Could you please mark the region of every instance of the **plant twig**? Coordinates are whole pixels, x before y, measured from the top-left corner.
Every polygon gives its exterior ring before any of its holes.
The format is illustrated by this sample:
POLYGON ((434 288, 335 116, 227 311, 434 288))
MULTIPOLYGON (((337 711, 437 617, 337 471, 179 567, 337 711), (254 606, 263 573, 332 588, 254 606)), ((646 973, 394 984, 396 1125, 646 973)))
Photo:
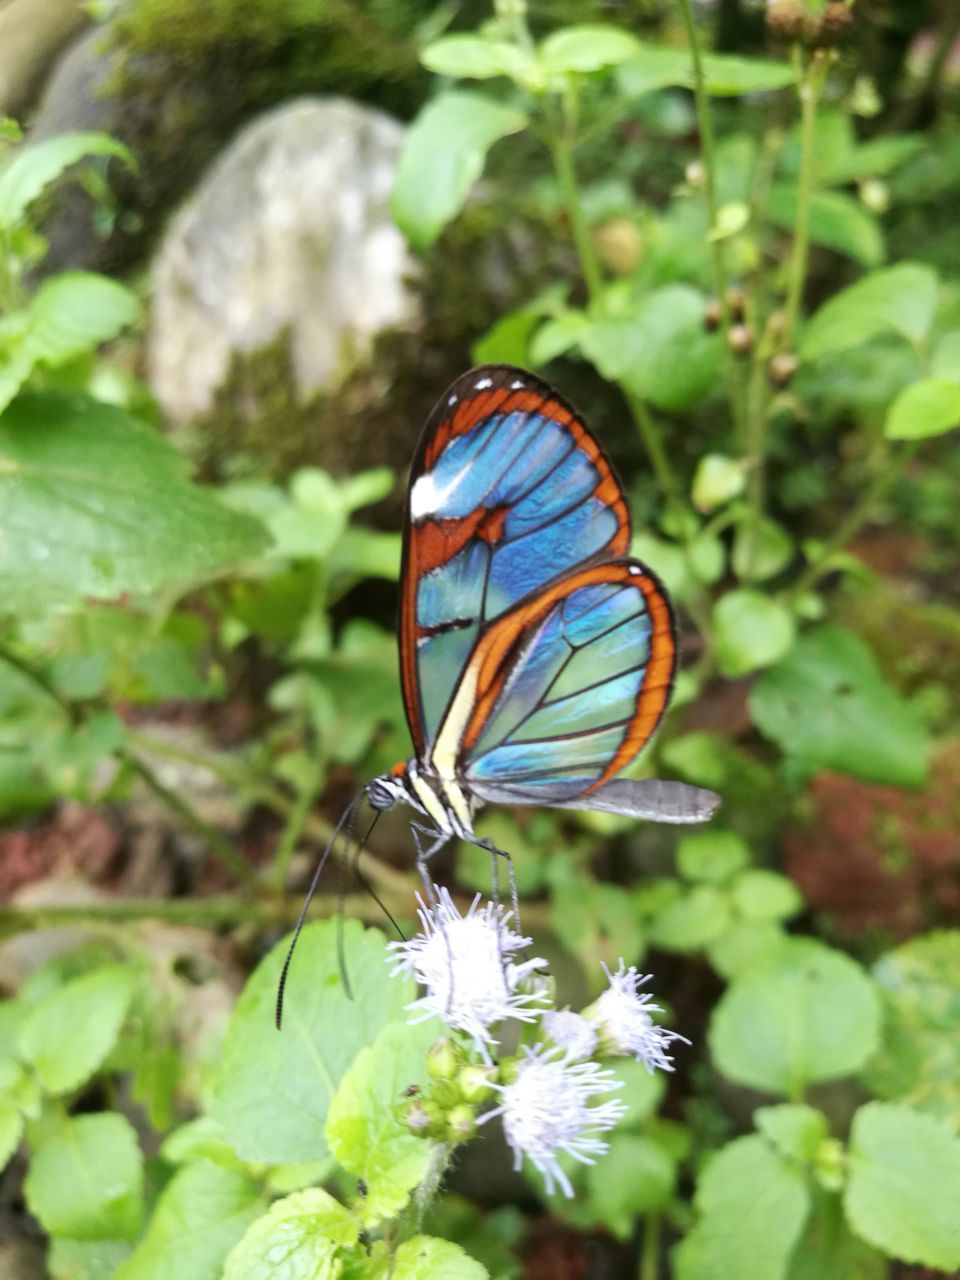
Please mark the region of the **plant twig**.
POLYGON ((816 112, 827 64, 815 54, 812 60, 805 66, 801 50, 795 45, 793 57, 801 109, 801 158, 792 251, 788 271, 788 282, 783 339, 784 347, 789 350, 800 311, 806 279, 808 257, 810 209, 814 190, 815 156, 814 152, 816 112))
POLYGON ((544 112, 547 141, 569 219, 580 266, 591 302, 600 303, 603 290, 603 277, 585 216, 577 184, 572 155, 571 121, 558 124, 552 102, 545 102, 544 112))

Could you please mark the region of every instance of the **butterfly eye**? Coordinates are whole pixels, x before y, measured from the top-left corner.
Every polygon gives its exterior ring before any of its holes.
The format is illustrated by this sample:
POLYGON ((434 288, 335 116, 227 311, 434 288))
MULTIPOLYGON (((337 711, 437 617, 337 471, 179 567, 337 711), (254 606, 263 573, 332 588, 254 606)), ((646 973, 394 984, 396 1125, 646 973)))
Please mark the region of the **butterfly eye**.
POLYGON ((384 811, 390 809, 396 802, 398 798, 398 790, 395 783, 391 780, 380 778, 375 778, 368 783, 365 789, 367 797, 371 805, 378 811, 384 811))

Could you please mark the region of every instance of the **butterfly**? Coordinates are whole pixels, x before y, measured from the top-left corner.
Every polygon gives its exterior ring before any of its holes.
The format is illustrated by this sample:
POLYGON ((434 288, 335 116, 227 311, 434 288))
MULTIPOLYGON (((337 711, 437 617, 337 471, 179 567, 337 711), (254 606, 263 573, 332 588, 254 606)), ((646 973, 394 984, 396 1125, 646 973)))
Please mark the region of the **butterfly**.
POLYGON ((406 499, 400 591, 399 656, 404 706, 414 748, 411 758, 366 784, 363 794, 378 813, 404 802, 422 818, 411 823, 421 875, 429 889, 428 861, 455 836, 507 857, 473 830, 477 809, 491 803, 591 810, 671 823, 700 823, 710 818, 721 802, 715 793, 679 782, 616 777, 652 737, 670 700, 677 664, 677 628, 669 596, 656 574, 629 554, 631 531, 628 503, 615 470, 578 412, 557 392, 530 372, 503 364, 474 368, 451 383, 425 424, 413 461, 406 499))

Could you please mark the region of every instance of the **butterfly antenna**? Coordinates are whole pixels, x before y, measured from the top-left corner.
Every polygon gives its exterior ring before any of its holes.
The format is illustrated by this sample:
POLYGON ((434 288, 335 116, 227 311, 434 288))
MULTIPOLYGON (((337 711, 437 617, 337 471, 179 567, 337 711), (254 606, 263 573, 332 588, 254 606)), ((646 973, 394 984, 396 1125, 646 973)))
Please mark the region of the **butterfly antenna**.
POLYGON ((362 790, 343 812, 334 829, 316 868, 295 925, 292 939, 281 972, 278 984, 275 1019, 276 1029, 281 1030, 284 996, 287 979, 294 951, 306 918, 307 911, 318 886, 323 871, 337 838, 346 825, 352 826, 363 794, 362 790))
POLYGON ((360 869, 360 858, 380 815, 379 811, 374 818, 364 837, 363 841, 357 846, 353 857, 351 869, 355 878, 364 890, 378 906, 401 940, 405 941, 406 937, 394 916, 378 894, 375 889, 360 869))

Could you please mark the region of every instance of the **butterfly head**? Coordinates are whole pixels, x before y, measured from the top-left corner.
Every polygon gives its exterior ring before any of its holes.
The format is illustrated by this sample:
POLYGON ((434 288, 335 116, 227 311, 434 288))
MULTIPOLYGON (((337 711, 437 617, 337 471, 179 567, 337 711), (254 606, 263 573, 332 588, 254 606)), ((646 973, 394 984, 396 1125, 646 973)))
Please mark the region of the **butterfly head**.
POLYGON ((390 773, 373 779, 366 784, 365 791, 368 800, 373 808, 381 812, 390 809, 399 801, 407 799, 407 791, 402 777, 390 773))

